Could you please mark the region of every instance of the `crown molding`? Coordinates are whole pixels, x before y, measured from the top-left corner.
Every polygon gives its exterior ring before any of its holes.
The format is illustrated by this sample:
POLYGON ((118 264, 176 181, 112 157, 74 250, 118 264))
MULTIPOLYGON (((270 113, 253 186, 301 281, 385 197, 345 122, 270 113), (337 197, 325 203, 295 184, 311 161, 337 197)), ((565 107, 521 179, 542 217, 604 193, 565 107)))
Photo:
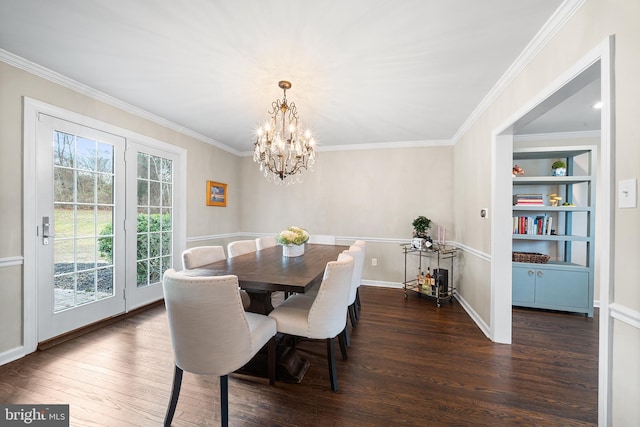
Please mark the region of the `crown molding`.
POLYGON ((16 55, 3 49, 0 49, 0 61, 17 68, 89 97, 165 127, 238 156, 242 153, 212 138, 207 137, 190 129, 156 115, 92 88, 75 80, 16 55))
MULTIPOLYGON (((337 145, 317 146, 317 152, 351 151, 384 149, 413 148, 431 147, 442 146, 452 146, 454 145, 452 140, 426 140, 422 141, 410 141, 388 142, 344 145, 337 145)), ((246 151, 241 153, 242 157, 253 156, 253 151, 246 151)))
POLYGON ((552 140, 557 140, 585 138, 600 138, 601 134, 601 130, 593 130, 589 131, 560 132, 549 133, 531 134, 514 135, 513 137, 514 141, 529 141, 552 140))
POLYGON ((547 21, 498 81, 473 111, 452 138, 453 144, 457 143, 461 138, 471 127, 486 110, 513 81, 529 63, 547 44, 573 15, 580 9, 587 0, 565 0, 547 21))

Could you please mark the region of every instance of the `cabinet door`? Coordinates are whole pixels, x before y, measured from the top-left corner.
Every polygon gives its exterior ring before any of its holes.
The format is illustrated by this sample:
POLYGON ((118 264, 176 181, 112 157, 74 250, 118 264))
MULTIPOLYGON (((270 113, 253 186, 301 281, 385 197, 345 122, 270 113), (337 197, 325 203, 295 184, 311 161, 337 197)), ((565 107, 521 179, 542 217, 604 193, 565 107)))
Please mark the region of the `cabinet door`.
POLYGON ((535 273, 534 269, 523 267, 512 267, 512 300, 513 304, 524 303, 533 303, 535 294, 535 273))
POLYGON ((589 307, 589 273, 585 271, 576 271, 556 270, 536 269, 535 303, 539 304, 564 307, 589 307))

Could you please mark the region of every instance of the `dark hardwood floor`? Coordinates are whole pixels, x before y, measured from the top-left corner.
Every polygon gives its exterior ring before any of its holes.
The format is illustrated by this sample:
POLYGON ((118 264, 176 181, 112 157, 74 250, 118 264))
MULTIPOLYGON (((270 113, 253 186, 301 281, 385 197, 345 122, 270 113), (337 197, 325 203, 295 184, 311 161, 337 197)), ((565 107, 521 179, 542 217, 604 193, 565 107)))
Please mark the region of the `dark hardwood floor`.
MULTIPOLYGON (((432 301, 413 294, 405 301, 402 290, 361 287, 362 310, 359 326, 351 332, 350 360, 342 361, 337 350, 339 393, 330 392, 324 342, 304 341, 297 347, 312 365, 300 384, 277 383, 271 388, 266 379, 232 373, 229 382, 230 426, 576 426, 597 425, 598 320, 574 314, 514 309, 514 336, 512 345, 493 344, 483 335, 457 302, 443 304, 439 310, 432 301)), ((162 424, 171 388, 173 359, 164 306, 159 306, 127 319, 0 367, 0 403, 70 404, 71 426, 153 426, 162 424)), ((218 378, 185 374, 173 426, 214 426, 220 423, 218 378)))

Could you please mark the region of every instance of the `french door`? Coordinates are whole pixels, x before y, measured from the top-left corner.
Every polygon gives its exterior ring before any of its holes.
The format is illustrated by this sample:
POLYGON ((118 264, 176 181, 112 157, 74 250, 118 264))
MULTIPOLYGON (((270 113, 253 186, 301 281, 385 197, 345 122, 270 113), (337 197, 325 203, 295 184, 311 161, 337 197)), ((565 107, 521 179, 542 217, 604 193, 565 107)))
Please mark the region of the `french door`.
POLYGON ((37 166, 36 170, 37 248, 38 341, 42 341, 92 323, 124 312, 162 298, 162 273, 173 266, 174 254, 179 246, 174 237, 174 177, 179 155, 140 143, 130 142, 122 137, 40 113, 36 129, 37 166))
POLYGON ((38 341, 42 341, 80 327, 125 311, 124 277, 125 246, 124 235, 125 176, 124 161, 125 139, 120 137, 46 115, 39 114, 37 128, 37 195, 38 241, 37 245, 38 321, 38 341))

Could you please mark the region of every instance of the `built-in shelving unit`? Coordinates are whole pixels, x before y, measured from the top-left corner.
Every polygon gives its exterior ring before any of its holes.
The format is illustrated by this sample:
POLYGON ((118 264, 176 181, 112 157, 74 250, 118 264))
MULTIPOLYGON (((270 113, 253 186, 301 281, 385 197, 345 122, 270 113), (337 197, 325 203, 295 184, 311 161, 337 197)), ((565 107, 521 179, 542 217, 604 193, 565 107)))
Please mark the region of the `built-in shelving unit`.
POLYGON ((525 166, 525 175, 513 177, 513 194, 543 194, 544 205, 513 205, 513 217, 527 217, 533 223, 551 218, 551 225, 548 232, 529 234, 513 234, 513 251, 521 252, 542 253, 551 256, 548 263, 513 262, 512 268, 513 290, 512 305, 584 313, 589 317, 593 316, 594 263, 595 199, 595 172, 596 152, 594 147, 573 147, 516 149, 513 154, 514 164, 526 164, 539 166, 530 168, 533 173, 528 173, 525 166), (551 164, 556 160, 564 160, 567 165, 567 176, 551 176, 551 164), (563 198, 559 206, 551 206, 546 194, 556 193, 563 198), (547 165, 549 177, 542 174, 539 164, 547 165), (573 206, 561 206, 565 201, 573 206))

